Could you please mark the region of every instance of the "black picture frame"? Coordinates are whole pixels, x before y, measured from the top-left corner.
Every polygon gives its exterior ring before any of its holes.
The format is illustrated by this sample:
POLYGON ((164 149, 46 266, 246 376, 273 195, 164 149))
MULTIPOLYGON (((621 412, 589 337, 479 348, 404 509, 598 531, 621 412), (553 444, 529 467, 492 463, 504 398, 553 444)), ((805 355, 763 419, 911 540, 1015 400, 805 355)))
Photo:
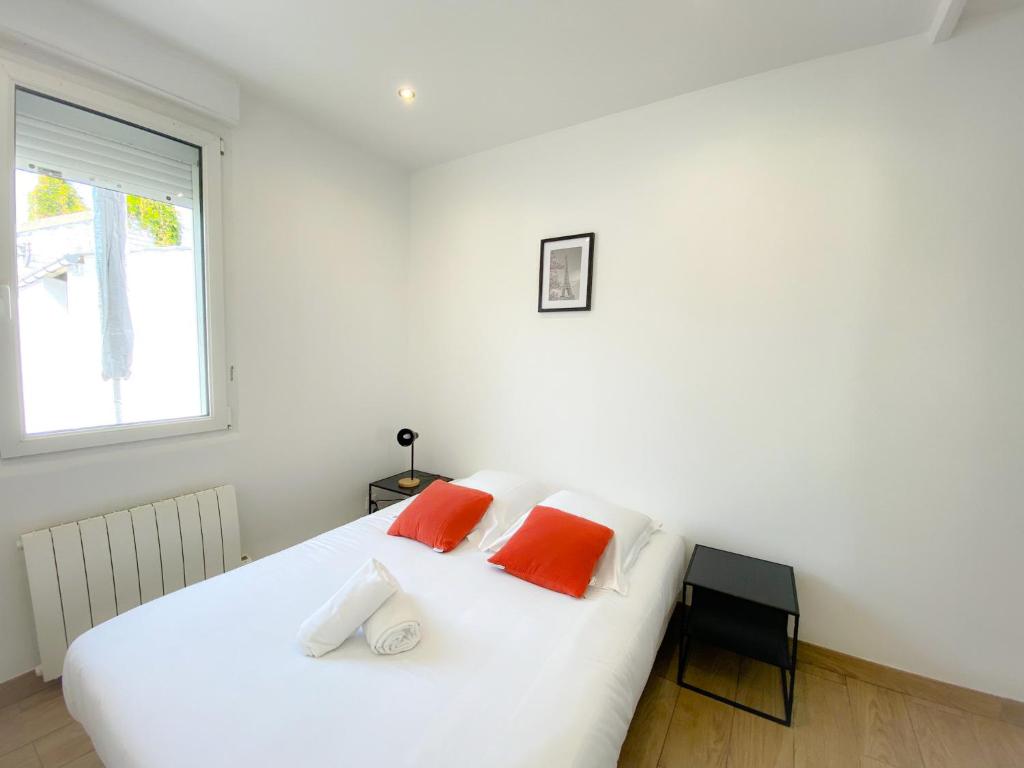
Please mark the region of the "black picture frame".
MULTIPOLYGON (((593 267, 596 236, 593 232, 541 239, 540 246, 539 282, 538 289, 538 312, 557 312, 590 311, 592 303, 593 267), (550 254, 549 246, 552 244, 576 240, 585 242, 586 252, 586 284, 579 287, 579 293, 585 293, 585 303, 578 306, 551 306, 559 301, 545 296, 545 278, 547 262, 550 254)), ((584 273, 581 268, 579 277, 582 283, 584 273)), ((579 303, 579 297, 568 300, 575 303, 579 303)))

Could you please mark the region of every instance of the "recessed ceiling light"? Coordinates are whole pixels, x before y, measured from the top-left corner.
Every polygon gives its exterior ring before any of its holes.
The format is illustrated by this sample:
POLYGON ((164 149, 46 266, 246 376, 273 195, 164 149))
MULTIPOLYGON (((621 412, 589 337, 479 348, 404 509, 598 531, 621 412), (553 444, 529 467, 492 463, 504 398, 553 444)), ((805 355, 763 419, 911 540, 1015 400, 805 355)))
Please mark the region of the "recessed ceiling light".
POLYGON ((416 91, 412 87, 404 86, 398 89, 398 95, 405 103, 410 103, 416 99, 416 91))

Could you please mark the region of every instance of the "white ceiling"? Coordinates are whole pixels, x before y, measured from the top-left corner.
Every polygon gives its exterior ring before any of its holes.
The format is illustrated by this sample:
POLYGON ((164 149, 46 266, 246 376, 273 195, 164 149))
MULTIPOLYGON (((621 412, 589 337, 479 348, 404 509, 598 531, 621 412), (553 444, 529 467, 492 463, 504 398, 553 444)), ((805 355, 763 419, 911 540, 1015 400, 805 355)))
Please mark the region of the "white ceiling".
POLYGON ((1012 8, 1024 6, 1024 0, 968 0, 964 12, 965 17, 977 16, 1006 11, 1012 8))
MULTIPOLYGON (((89 1, 226 69, 366 147, 407 167, 422 167, 590 119, 781 66, 923 32, 929 27, 940 0, 295 0, 288 3, 252 0, 92 0, 89 1), (419 96, 412 106, 399 102, 395 90, 407 82, 415 87, 419 96)), ((990 4, 1008 0, 970 0, 990 4)))

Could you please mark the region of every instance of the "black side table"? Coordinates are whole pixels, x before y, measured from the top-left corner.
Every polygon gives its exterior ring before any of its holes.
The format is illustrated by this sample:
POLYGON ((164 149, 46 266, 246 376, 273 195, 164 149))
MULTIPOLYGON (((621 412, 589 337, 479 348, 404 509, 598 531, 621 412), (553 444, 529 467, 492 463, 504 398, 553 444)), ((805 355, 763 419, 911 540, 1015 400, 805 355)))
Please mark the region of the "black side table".
POLYGON ((367 513, 372 514, 380 509, 378 502, 384 500, 375 500, 373 494, 374 488, 405 497, 415 496, 429 486, 433 481, 438 479, 449 481, 453 478, 436 474, 423 472, 416 470, 414 475, 421 480, 420 484, 413 488, 403 488, 397 483, 401 478, 409 477, 409 471, 404 471, 386 478, 368 483, 368 508, 367 513))
POLYGON ((793 567, 703 546, 697 544, 691 557, 684 581, 684 594, 689 587, 691 604, 685 615, 680 634, 680 657, 676 680, 680 686, 740 709, 787 726, 791 726, 796 664, 799 609, 793 567), (782 693, 785 706, 785 719, 770 714, 684 682, 690 639, 696 639, 780 668, 782 693), (794 617, 792 642, 788 636, 789 616, 794 617))

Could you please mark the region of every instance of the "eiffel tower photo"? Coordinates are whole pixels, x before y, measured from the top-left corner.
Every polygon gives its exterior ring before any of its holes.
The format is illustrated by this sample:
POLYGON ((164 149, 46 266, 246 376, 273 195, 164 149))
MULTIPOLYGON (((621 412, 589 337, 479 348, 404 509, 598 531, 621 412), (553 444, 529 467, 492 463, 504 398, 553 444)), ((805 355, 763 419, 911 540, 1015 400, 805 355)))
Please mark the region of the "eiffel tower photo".
POLYGON ((558 297, 559 300, 573 300, 577 298, 573 291, 569 273, 569 259, 567 255, 563 257, 563 272, 560 295, 558 297))
POLYGON ((592 270, 594 233, 585 234, 545 239, 541 241, 540 276, 540 289, 538 299, 538 312, 590 311, 590 279, 592 270))

